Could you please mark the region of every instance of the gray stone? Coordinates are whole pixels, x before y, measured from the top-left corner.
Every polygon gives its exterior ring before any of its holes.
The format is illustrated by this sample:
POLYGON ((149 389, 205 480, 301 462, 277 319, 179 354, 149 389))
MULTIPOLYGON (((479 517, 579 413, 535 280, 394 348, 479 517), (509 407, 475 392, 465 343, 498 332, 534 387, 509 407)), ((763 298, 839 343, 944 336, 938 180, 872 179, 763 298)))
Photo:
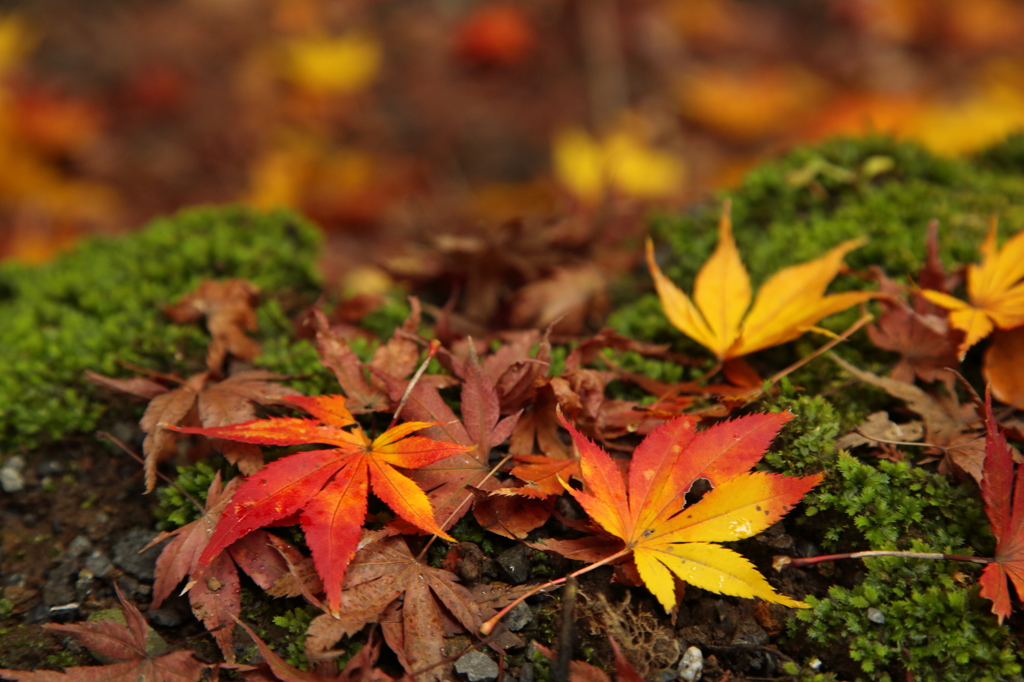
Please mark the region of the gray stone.
POLYGON ((110 559, 99 550, 94 550, 85 561, 85 568, 90 571, 94 577, 103 578, 107 576, 113 568, 113 564, 110 559))
POLYGON ((534 614, 528 605, 524 602, 520 602, 508 612, 503 621, 508 629, 517 633, 525 627, 533 620, 534 614))
POLYGON ((18 455, 14 455, 6 460, 0 468, 0 488, 7 493, 16 493, 22 491, 25 487, 25 479, 23 473, 25 466, 25 462, 24 458, 18 455))
POLYGON ((141 580, 153 581, 155 577, 155 567, 156 561, 161 551, 159 547, 152 547, 144 552, 140 552, 158 533, 142 528, 136 528, 129 531, 117 541, 113 549, 113 562, 127 573, 141 580))
POLYGON ((79 570, 78 560, 74 558, 68 558, 62 562, 55 568, 51 570, 42 591, 44 604, 49 607, 66 604, 77 599, 73 581, 79 570))
POLYGON ((735 645, 746 645, 763 646, 767 644, 769 640, 769 636, 765 630, 753 620, 743 620, 739 624, 731 639, 730 644, 735 645))
POLYGON ((455 664, 455 668, 457 672, 465 676, 469 682, 484 682, 497 679, 499 672, 499 667, 490 657, 478 651, 473 651, 464 655, 457 660, 455 664))
POLYGON ((67 548, 66 554, 73 557, 78 557, 88 551, 92 548, 92 543, 87 537, 79 535, 72 539, 67 548))
POLYGON ((515 545, 500 554, 495 561, 511 583, 520 584, 525 582, 529 579, 530 571, 530 566, 528 558, 528 551, 526 547, 522 545, 515 545))

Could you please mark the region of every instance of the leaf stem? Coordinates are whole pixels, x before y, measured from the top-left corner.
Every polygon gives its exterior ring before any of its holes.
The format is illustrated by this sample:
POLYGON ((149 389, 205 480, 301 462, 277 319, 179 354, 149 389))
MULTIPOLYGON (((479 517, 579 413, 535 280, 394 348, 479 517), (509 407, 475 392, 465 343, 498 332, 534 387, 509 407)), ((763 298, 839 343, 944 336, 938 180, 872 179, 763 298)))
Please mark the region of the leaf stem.
POLYGON ((410 381, 397 407, 392 420, 388 428, 393 428, 397 422, 400 414, 410 396, 412 391, 426 370, 430 362, 436 355, 441 346, 440 341, 436 339, 432 339, 429 344, 427 354, 424 360, 410 381))
MULTIPOLYGON (((840 343, 844 342, 854 333, 874 319, 872 314, 866 312, 852 325, 840 335, 816 350, 770 377, 766 382, 767 386, 772 386, 785 377, 817 357, 830 350, 840 343)), ((765 391, 763 387, 755 389, 748 396, 755 397, 765 391)))
MULTIPOLYGON (((130 449, 116 437, 104 431, 98 431, 96 434, 98 438, 103 438, 110 441, 119 447, 126 453, 144 466, 145 462, 144 459, 130 449)), ((201 504, 173 480, 158 470, 157 475, 179 492, 186 498, 194 504, 201 515, 205 513, 205 507, 201 504)))
POLYGON ((798 567, 839 560, 850 559, 858 559, 872 557, 897 557, 921 559, 959 561, 980 564, 988 564, 994 562, 992 558, 940 553, 904 551, 876 550, 805 557, 791 557, 783 555, 778 555, 773 558, 773 568, 777 571, 781 571, 787 567, 798 567))
POLYGON ((568 575, 537 586, 522 595, 507 605, 481 626, 480 633, 486 636, 492 632, 500 620, 514 607, 529 597, 559 585, 597 568, 625 557, 631 552, 633 548, 626 548, 620 551, 592 564, 586 566, 568 575))
MULTIPOLYGON (((480 480, 480 485, 494 475, 513 455, 508 454, 496 465, 491 469, 485 477, 480 480)), ((460 512, 462 508, 473 496, 469 496, 463 500, 441 525, 443 530, 450 523, 454 516, 460 512)), ((417 555, 416 559, 420 561, 438 536, 433 534, 421 552, 417 555)))

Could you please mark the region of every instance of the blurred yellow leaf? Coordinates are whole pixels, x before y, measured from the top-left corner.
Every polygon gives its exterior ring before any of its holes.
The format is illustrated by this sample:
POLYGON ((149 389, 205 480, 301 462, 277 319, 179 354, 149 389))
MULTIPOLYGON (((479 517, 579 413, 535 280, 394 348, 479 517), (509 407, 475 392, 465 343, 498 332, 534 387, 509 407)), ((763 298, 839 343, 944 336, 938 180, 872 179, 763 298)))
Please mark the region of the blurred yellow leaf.
POLYGON ((0 15, 0 76, 5 75, 25 57, 35 42, 34 36, 30 32, 22 19, 17 14, 0 15))
POLYGON ((580 199, 590 202, 599 201, 608 190, 612 189, 624 195, 641 199, 657 199, 670 197, 680 192, 685 176, 685 167, 681 159, 672 154, 652 148, 630 129, 619 130, 598 141, 581 129, 573 128, 562 131, 554 140, 553 159, 555 173, 560 182, 580 199))
POLYGON ((299 86, 313 92, 339 94, 351 93, 365 89, 374 79, 379 71, 382 53, 379 43, 368 36, 352 34, 347 36, 335 38, 307 38, 290 41, 287 45, 288 61, 288 77, 299 86))
POLYGON ((864 240, 851 240, 842 243, 818 259, 780 270, 762 286, 751 306, 752 293, 748 274, 740 258, 731 230, 728 202, 721 216, 719 242, 716 249, 697 275, 692 300, 662 273, 655 261, 652 242, 647 240, 647 261, 661 302, 669 321, 679 330, 713 352, 720 361, 742 356, 795 339, 825 317, 873 297, 872 292, 853 292, 825 295, 825 289, 840 271, 845 254, 862 245, 864 240))

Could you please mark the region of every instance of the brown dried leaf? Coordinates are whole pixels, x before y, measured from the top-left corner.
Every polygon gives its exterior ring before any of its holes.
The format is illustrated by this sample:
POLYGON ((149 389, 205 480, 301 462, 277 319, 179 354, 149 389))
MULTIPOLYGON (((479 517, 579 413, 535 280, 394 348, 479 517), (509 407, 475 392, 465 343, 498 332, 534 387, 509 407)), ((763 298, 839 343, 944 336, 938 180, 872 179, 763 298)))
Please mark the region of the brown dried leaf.
POLYGON ((255 331, 257 327, 255 307, 260 289, 247 280, 234 278, 222 281, 204 280, 195 291, 185 295, 172 306, 165 309, 166 314, 177 323, 195 322, 204 317, 212 339, 208 348, 207 365, 212 372, 220 372, 228 353, 247 361, 253 360, 260 352, 259 344, 246 335, 245 331, 255 331))
POLYGON ((0 669, 0 677, 22 682, 136 682, 143 680, 150 682, 198 682, 206 665, 195 659, 190 651, 184 650, 158 655, 146 653, 147 625, 140 611, 123 597, 119 589, 115 584, 126 624, 105 620, 68 624, 45 624, 44 628, 73 636, 96 654, 121 661, 102 666, 83 666, 69 667, 62 673, 50 671, 25 671, 0 669))

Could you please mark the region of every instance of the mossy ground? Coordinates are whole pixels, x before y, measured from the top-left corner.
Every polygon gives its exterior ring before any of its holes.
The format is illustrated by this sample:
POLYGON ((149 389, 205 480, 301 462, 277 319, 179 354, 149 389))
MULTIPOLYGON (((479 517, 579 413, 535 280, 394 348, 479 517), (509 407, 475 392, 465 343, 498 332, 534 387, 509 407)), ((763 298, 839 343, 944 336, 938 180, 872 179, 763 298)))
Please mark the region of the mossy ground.
MULTIPOLYGON (((338 390, 332 375, 320 366, 312 344, 294 340, 289 316, 318 296, 320 285, 315 269, 316 231, 291 214, 228 209, 198 209, 158 222, 139 234, 121 240, 92 242, 42 268, 3 266, 0 276, 0 452, 33 452, 41 444, 85 436, 96 427, 138 418, 139 411, 112 409, 99 391, 81 379, 84 368, 120 377, 131 375, 118 361, 186 375, 201 368, 207 336, 203 327, 168 324, 159 310, 209 277, 247 277, 263 288, 259 316, 263 366, 300 377, 296 386, 313 393, 338 390)), ((879 139, 833 142, 799 151, 753 172, 731 196, 735 236, 755 286, 781 267, 812 258, 844 239, 867 236, 871 241, 846 259, 854 270, 878 264, 892 277, 907 279, 922 263, 927 223, 939 219, 942 254, 948 265, 973 261, 991 214, 999 213, 1004 236, 1024 227, 1024 138, 1015 138, 972 159, 937 159, 915 146, 879 139)), ((820 358, 787 380, 758 409, 791 409, 798 417, 787 426, 764 466, 796 475, 824 471, 827 479, 785 526, 800 541, 826 551, 884 548, 987 554, 993 545, 976 487, 955 484, 918 465, 864 461, 835 451, 831 442, 868 412, 891 406, 893 400, 873 389, 854 387, 834 364, 820 358)), ((1020 680, 1021 648, 1008 627, 999 627, 977 593, 978 570, 973 566, 881 559, 860 564, 815 569, 811 606, 790 624, 786 646, 827 663, 820 680, 837 671, 842 679, 901 679, 907 670, 918 680, 1020 680), (880 610, 884 624, 867 619, 868 608, 880 610)), ((666 273, 687 289, 714 245, 720 203, 713 201, 682 216, 657 216, 652 229, 666 273)), ((673 343, 676 349, 699 357, 704 353, 669 326, 644 274, 615 285, 618 305, 610 320, 619 330, 638 339, 673 343)), ((264 631, 280 633, 283 655, 297 655, 299 613, 250 603, 249 612, 264 631)), ((695 377, 701 370, 619 354, 618 364, 668 382, 695 377)), ((839 351, 860 367, 884 374, 896 357, 872 348, 861 334, 839 351)), ((807 337, 752 357, 755 367, 776 369, 813 350, 822 340, 807 337)), ((404 315, 404 302, 397 299, 367 323, 384 337, 404 315)), ((164 523, 187 523, 183 500, 167 495, 160 515, 164 523)), ((202 493, 210 473, 194 469, 184 487, 202 493)), ((844 328, 856 315, 852 312, 829 321, 832 329, 844 328)), ((977 377, 978 355, 971 354, 964 371, 977 377)), ((855 277, 844 277, 834 289, 863 286, 855 277)), ((806 666, 791 679, 816 679, 819 675, 806 666)), ((479 539, 495 553, 509 543, 479 539)))

